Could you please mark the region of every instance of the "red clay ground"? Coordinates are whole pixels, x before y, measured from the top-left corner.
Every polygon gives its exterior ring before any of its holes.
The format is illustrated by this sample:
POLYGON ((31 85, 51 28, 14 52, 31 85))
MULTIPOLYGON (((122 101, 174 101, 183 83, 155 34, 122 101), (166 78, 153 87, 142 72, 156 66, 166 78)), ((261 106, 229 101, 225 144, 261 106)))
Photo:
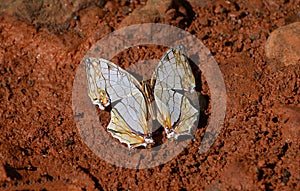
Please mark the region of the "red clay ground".
MULTIPOLYGON (((6 190, 188 190, 300 190, 300 146, 299 142, 300 130, 300 82, 299 43, 299 31, 284 27, 280 34, 297 34, 266 43, 273 31, 286 25, 300 21, 300 0, 282 1, 174 1, 134 1, 125 0, 109 2, 81 0, 73 3, 69 1, 13 1, 0 4, 1 11, 0 30, 0 73, 0 104, 0 189, 6 190), (83 56, 94 43, 105 35, 123 26, 143 22, 154 22, 170 24, 181 28, 198 37, 212 53, 220 67, 224 77, 228 96, 225 122, 217 139, 209 151, 201 155, 197 152, 205 130, 199 128, 195 134, 195 142, 172 160, 163 165, 149 169, 137 170, 116 167, 97 157, 84 143, 75 124, 72 109, 72 87, 77 68, 83 56), (293 48, 297 54, 288 54, 283 51, 293 52, 293 48)), ((161 47, 151 47, 142 50, 134 48, 117 56, 114 61, 119 65, 125 67, 129 65, 128 57, 135 61, 141 58, 160 58, 163 53, 161 47)), ((202 93, 209 96, 209 90, 204 88, 202 93)))

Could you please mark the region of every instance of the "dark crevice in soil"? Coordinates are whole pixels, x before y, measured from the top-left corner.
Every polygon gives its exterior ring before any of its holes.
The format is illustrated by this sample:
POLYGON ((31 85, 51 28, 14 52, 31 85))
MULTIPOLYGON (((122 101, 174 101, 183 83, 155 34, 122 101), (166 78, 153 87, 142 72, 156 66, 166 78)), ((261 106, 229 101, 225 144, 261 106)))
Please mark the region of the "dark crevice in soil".
POLYGON ((101 186, 98 179, 96 178, 98 177, 96 177, 90 173, 89 169, 85 168, 81 166, 77 166, 79 167, 77 168, 81 170, 85 173, 91 178, 95 185, 95 187, 97 190, 104 191, 103 187, 101 186))

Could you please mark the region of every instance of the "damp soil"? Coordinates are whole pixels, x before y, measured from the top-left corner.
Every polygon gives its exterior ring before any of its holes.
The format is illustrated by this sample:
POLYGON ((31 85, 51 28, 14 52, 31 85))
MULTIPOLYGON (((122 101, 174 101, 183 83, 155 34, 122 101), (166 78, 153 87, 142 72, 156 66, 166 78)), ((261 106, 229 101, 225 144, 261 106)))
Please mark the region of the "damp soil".
MULTIPOLYGON (((299 59, 291 64, 285 64, 274 58, 267 57, 265 50, 269 36, 277 29, 286 25, 300 21, 300 4, 299 0, 289 1, 218 1, 145 1, 141 0, 97 1, 88 0, 70 1, 9 1, 0 3, 0 58, 1 62, 0 69, 0 190, 300 190, 300 136, 300 66, 299 59), (158 166, 146 169, 129 169, 116 166, 98 157, 85 143, 76 125, 75 119, 85 115, 79 112, 74 116, 72 105, 73 81, 82 59, 91 46, 106 35, 124 26, 146 22, 169 24, 180 28, 196 36, 207 47, 218 64, 226 84, 227 106, 225 119, 220 132, 215 141, 207 152, 199 154, 199 148, 207 126, 210 122, 210 91, 204 77, 197 77, 197 83, 201 84, 198 90, 204 98, 199 125, 195 132, 193 141, 179 154, 171 160, 158 166)), ((111 61, 126 69, 131 63, 149 59, 160 59, 167 47, 145 45, 132 47, 115 56, 111 61)), ((98 116, 104 125, 109 122, 109 114, 98 110, 98 116)))

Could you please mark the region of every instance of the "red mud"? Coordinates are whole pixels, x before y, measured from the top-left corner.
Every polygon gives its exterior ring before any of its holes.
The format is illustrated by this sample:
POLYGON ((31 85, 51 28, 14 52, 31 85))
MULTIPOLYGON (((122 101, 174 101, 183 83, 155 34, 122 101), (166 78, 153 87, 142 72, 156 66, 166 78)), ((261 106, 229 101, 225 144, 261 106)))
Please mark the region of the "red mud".
MULTIPOLYGON (((267 44, 267 40, 274 30, 283 26, 300 21, 300 0, 284 1, 162 1, 130 1, 125 0, 109 2, 81 0, 74 3, 67 1, 44 1, 1 3, 0 36, 0 101, 0 189, 7 190, 198 190, 300 190, 300 143, 300 71, 299 54, 291 49, 300 50, 298 41, 293 41, 300 33, 292 35, 288 27, 281 29, 281 34, 289 34, 276 43, 267 44), (226 117, 220 133, 212 147, 206 153, 199 155, 198 150, 205 130, 205 126, 195 130, 195 141, 177 156, 165 164, 149 169, 136 170, 117 167, 97 157, 83 141, 75 124, 72 109, 72 90, 76 70, 82 58, 91 46, 105 35, 124 26, 142 22, 155 22, 169 24, 182 28, 199 38, 211 52, 222 71, 227 91, 227 106, 226 117), (278 47, 294 42, 293 46, 286 46, 285 60, 277 59, 278 47)), ((118 65, 127 68, 131 60, 137 61, 141 59, 160 58, 165 49, 161 47, 146 47, 140 48, 134 47, 116 56, 113 60, 118 65)), ((203 88, 202 93, 209 97, 209 89, 202 78, 203 88)), ((208 117, 210 113, 209 107, 204 112, 208 117)))

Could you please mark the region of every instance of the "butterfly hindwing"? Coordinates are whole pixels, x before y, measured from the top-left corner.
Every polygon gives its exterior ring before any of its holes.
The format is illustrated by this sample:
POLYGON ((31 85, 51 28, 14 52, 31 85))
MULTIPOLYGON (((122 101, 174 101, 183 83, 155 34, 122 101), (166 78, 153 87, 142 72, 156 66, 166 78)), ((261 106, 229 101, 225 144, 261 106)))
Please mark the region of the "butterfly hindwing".
MULTIPOLYGON (((191 128, 198 117, 198 110, 192 106, 192 105, 186 96, 184 96, 182 97, 181 108, 181 114, 179 119, 175 125, 173 127, 174 131, 174 138, 176 139, 181 135, 191 135, 191 128)), ((168 138, 171 138, 173 135, 169 133, 168 138)))

